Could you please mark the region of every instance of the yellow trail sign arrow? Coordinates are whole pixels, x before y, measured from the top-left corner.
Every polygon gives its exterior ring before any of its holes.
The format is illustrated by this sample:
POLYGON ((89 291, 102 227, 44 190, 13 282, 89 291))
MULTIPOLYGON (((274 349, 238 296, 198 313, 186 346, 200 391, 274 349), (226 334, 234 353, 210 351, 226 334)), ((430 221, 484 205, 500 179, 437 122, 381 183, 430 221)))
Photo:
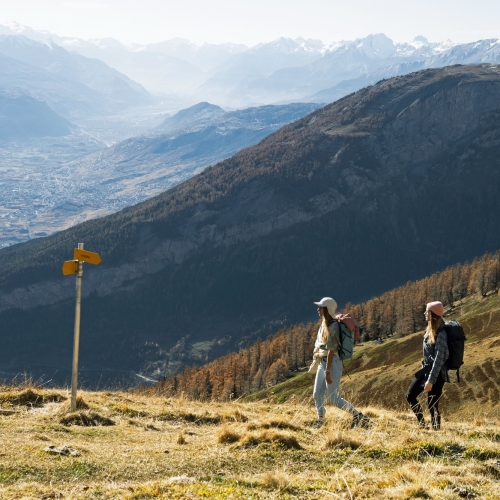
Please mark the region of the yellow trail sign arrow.
POLYGON ((90 252, 82 249, 75 248, 74 251, 74 259, 76 260, 85 262, 97 265, 101 262, 101 258, 99 254, 94 252, 90 252))
POLYGON ((78 271, 78 261, 76 260, 70 260, 64 262, 62 267, 62 271, 63 275, 67 275, 76 274, 78 271))

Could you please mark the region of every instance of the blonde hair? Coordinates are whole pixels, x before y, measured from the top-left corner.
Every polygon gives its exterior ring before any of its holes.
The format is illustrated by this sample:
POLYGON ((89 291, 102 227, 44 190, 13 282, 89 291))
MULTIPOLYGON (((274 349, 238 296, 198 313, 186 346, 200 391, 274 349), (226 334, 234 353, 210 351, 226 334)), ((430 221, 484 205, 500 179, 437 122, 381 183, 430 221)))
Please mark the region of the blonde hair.
POLYGON ((425 337, 430 344, 435 344, 438 330, 444 326, 444 322, 441 316, 436 315, 432 310, 428 310, 429 316, 428 324, 426 330, 425 337))
POLYGON ((329 328, 329 324, 333 319, 329 313, 327 308, 322 308, 323 312, 322 317, 321 324, 323 328, 322 329, 321 340, 322 344, 326 344, 328 340, 328 338, 330 334, 329 328))

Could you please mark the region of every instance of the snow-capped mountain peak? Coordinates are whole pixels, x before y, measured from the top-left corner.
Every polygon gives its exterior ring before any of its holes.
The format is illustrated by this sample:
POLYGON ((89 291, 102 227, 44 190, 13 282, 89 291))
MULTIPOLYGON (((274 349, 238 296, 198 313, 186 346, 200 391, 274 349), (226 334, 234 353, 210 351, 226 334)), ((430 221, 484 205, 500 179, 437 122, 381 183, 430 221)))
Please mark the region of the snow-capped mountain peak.
POLYGON ((54 40, 58 40, 61 38, 55 34, 45 30, 35 30, 29 27, 20 24, 15 21, 4 23, 4 26, 10 30, 13 35, 19 35, 35 40, 40 41, 44 41, 52 39, 54 40))
POLYGON ((362 49, 363 52, 371 58, 376 57, 384 59, 391 56, 397 51, 393 41, 385 35, 380 33, 376 34, 372 34, 362 39, 355 40, 358 44, 358 48, 362 49))

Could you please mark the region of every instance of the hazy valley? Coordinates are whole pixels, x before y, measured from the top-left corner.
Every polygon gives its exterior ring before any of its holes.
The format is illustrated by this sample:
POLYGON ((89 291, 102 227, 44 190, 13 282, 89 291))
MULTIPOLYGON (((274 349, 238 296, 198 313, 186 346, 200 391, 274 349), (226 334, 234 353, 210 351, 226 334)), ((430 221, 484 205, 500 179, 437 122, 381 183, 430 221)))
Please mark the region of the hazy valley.
POLYGON ((57 138, 46 137, 12 141, 0 145, 1 190, 0 195, 0 220, 3 226, 0 236, 0 247, 11 245, 56 232, 90 219, 116 212, 160 193, 204 169, 259 141, 270 133, 318 108, 316 104, 292 104, 280 106, 265 106, 227 113, 219 107, 201 103, 171 116, 157 114, 147 116, 146 111, 153 112, 149 107, 139 115, 139 110, 116 116, 117 123, 112 123, 113 116, 108 116, 101 126, 107 125, 112 131, 96 130, 97 124, 86 123, 84 127, 66 131, 57 138), (139 135, 121 141, 117 139, 135 132, 139 135), (134 128, 130 120, 143 118, 134 128), (84 129, 91 129, 95 135, 87 133, 84 129), (119 124, 120 115, 126 124, 119 124))
POLYGON ((24 26, 13 24, 0 28, 6 37, 21 36, 40 43, 54 43, 70 52, 77 53, 84 57, 98 59, 139 83, 153 95, 175 96, 179 99, 187 99, 190 104, 206 100, 218 105, 236 108, 296 101, 328 103, 380 80, 417 70, 455 64, 490 63, 500 62, 500 45, 497 39, 479 40, 472 43, 455 43, 451 41, 432 42, 419 35, 409 42, 397 42, 381 33, 369 35, 363 38, 325 43, 321 40, 280 38, 250 47, 240 44, 196 44, 185 39, 177 38, 147 45, 134 44, 126 45, 111 38, 87 41, 72 37, 62 37, 57 34, 37 31, 24 26))

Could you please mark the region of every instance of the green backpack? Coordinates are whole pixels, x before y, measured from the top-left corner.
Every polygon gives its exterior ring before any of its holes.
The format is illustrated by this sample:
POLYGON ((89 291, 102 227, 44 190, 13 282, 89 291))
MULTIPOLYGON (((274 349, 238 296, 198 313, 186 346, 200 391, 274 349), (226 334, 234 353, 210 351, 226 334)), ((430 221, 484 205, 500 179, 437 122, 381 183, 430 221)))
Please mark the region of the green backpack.
POLYGON ((339 358, 342 360, 352 358, 355 344, 360 340, 360 329, 355 319, 348 313, 344 314, 337 314, 335 318, 339 325, 340 339, 339 358))

